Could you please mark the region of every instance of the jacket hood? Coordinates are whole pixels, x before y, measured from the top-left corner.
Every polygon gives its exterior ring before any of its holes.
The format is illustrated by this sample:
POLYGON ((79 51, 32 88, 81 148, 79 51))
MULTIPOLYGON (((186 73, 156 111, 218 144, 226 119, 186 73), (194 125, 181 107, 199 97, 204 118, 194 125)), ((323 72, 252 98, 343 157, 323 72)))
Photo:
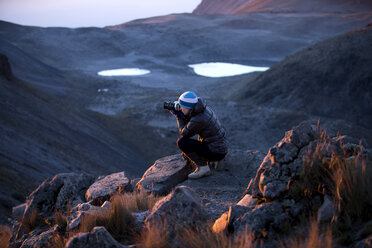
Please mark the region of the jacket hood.
POLYGON ((191 116, 194 116, 202 112, 206 109, 206 102, 200 98, 198 96, 198 101, 195 105, 193 109, 192 108, 191 116))

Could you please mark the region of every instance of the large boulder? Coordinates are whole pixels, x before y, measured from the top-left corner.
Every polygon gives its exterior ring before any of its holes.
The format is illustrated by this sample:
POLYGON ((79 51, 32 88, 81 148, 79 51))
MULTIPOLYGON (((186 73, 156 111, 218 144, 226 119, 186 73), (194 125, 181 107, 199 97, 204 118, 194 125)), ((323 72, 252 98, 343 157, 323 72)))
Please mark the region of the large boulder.
POLYGON ((93 206, 91 204, 87 203, 78 204, 77 206, 72 209, 70 214, 67 219, 67 230, 69 231, 73 231, 77 230, 80 226, 82 219, 86 216, 96 216, 98 215, 107 213, 110 209, 110 202, 106 201, 101 207, 93 206))
POLYGON ((129 179, 125 176, 125 172, 119 172, 104 177, 99 179, 90 186, 85 195, 86 196, 86 200, 94 205, 101 205, 105 201, 109 199, 112 195, 118 192, 127 192, 132 191, 132 186, 129 179))
POLYGON ((48 218, 53 216, 56 210, 67 211, 69 207, 74 206, 85 201, 84 193, 93 180, 93 176, 83 173, 84 174, 70 173, 62 173, 50 178, 46 179, 42 184, 27 197, 26 206, 24 213, 24 217, 30 216, 35 210, 38 215, 44 218, 48 218))
POLYGON ((284 200, 282 201, 276 201, 268 203, 264 203, 259 205, 254 209, 252 211, 248 211, 241 216, 237 217, 236 221, 232 223, 234 232, 237 233, 245 231, 247 227, 252 232, 256 238, 260 238, 270 236, 275 236, 276 233, 288 232, 294 220, 293 216, 297 216, 302 210, 302 205, 297 203, 292 200, 284 200))
POLYGON ((65 247, 68 248, 123 248, 128 247, 123 245, 122 245, 116 241, 104 227, 94 227, 92 231, 89 233, 80 233, 75 236, 71 238, 70 238, 65 247))
POLYGON ((178 186, 167 196, 157 202, 153 208, 151 214, 147 217, 145 221, 147 226, 158 226, 162 223, 165 223, 170 233, 170 237, 174 236, 176 228, 180 225, 184 227, 191 227, 193 228, 198 225, 202 224, 206 221, 208 217, 207 213, 201 205, 201 201, 194 191, 190 188, 186 186, 178 186))
POLYGON ((302 154, 307 151, 306 146, 315 139, 316 131, 316 126, 307 122, 303 122, 285 133, 285 137, 271 148, 260 166, 250 188, 247 192, 257 197, 263 197, 269 200, 277 199, 281 194, 287 190, 287 186, 292 179, 298 177, 303 170, 302 161, 302 154))
MULTIPOLYGON (((56 225, 48 230, 37 229, 27 235, 27 237, 22 243, 20 247, 23 248, 32 248, 36 247, 41 248, 46 248, 53 247, 55 237, 58 235, 62 235, 64 229, 57 225, 56 225)), ((15 244, 11 244, 14 248, 15 244)))
POLYGON ((136 190, 143 190, 147 192, 152 192, 159 195, 164 195, 168 193, 178 184, 186 180, 188 175, 193 171, 192 166, 184 161, 182 154, 175 154, 177 155, 168 156, 160 159, 155 162, 144 174, 140 181, 136 185, 136 190))
POLYGON ((220 162, 218 168, 221 170, 226 169, 232 172, 237 172, 243 176, 247 177, 251 177, 252 174, 256 172, 265 156, 265 154, 257 150, 230 149, 225 158, 220 162))

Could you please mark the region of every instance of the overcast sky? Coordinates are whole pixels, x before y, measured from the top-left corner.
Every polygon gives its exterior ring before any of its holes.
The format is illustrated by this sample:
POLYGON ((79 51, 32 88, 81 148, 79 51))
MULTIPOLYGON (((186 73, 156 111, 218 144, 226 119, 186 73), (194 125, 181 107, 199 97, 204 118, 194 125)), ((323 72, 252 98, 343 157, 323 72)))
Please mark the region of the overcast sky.
POLYGON ((24 25, 29 25, 45 27, 55 26, 64 27, 85 27, 90 26, 103 27, 109 25, 119 24, 136 19, 176 13, 189 13, 193 11, 202 0, 0 0, 0 19, 6 21, 24 25))

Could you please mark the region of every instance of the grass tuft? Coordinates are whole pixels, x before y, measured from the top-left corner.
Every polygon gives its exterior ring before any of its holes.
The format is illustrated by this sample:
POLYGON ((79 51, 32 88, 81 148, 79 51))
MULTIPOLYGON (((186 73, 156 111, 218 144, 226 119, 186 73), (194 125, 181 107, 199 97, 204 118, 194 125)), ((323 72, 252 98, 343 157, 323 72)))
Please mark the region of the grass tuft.
POLYGON ((296 234, 296 236, 289 237, 285 243, 281 242, 281 248, 316 248, 320 247, 325 248, 332 248, 332 239, 333 241, 332 231, 330 227, 326 227, 325 230, 321 230, 316 220, 312 220, 309 227, 301 232, 308 235, 306 236, 300 234, 296 234))
POLYGON ((29 216, 25 217, 23 217, 22 221, 22 225, 26 232, 30 232, 34 230, 35 228, 40 227, 47 227, 48 225, 42 217, 40 216, 39 215, 36 210, 33 210, 29 216))
POLYGON ((145 192, 134 192, 136 193, 118 194, 114 195, 111 199, 111 203, 110 207, 108 211, 103 211, 96 215, 87 215, 83 217, 81 224, 80 231, 83 232, 89 232, 96 226, 104 226, 107 230, 116 240, 121 241, 127 239, 131 239, 134 235, 132 230, 135 222, 134 216, 132 214, 133 212, 140 211, 144 211, 152 208, 156 202, 159 198, 150 193, 150 195, 145 192))
POLYGON ((54 216, 54 224, 57 224, 64 229, 66 229, 67 225, 67 219, 65 215, 63 215, 62 211, 58 210, 58 212, 57 210, 54 216))
POLYGON ((9 247, 9 242, 12 236, 12 233, 10 227, 4 225, 0 225, 0 248, 5 248, 9 247))
POLYGON ((149 248, 187 247, 190 248, 208 248, 212 247, 217 248, 252 248, 257 246, 257 242, 254 241, 253 234, 247 229, 243 232, 237 234, 233 236, 222 233, 216 233, 212 231, 212 223, 205 228, 194 227, 196 228, 178 226, 176 236, 170 241, 170 230, 168 230, 167 224, 163 222, 155 224, 147 226, 143 233, 139 237, 136 244, 138 247, 149 248))
POLYGON ((155 225, 147 225, 145 229, 136 238, 137 242, 136 243, 137 246, 143 248, 171 248, 172 246, 169 240, 169 230, 168 230, 166 221, 161 221, 163 222, 158 223, 155 225))

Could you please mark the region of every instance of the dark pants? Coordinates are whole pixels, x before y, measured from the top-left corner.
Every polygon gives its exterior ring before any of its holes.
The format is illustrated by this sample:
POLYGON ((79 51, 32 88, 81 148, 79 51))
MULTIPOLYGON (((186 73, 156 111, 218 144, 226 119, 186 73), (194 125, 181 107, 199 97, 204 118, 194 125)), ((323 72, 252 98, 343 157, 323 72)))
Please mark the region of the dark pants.
POLYGON ((215 153, 211 151, 205 143, 198 141, 194 139, 180 137, 177 141, 177 144, 179 148, 182 152, 186 154, 190 154, 194 152, 196 153, 202 158, 208 161, 219 161, 223 159, 226 155, 226 154, 215 153))

